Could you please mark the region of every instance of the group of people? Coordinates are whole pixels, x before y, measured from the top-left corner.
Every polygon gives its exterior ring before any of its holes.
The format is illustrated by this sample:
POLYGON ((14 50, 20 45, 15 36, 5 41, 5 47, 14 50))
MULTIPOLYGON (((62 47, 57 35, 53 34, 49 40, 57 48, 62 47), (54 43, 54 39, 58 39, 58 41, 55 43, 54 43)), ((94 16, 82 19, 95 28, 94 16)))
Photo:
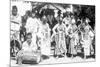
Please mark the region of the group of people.
POLYGON ((76 19, 74 14, 70 12, 66 12, 66 13, 63 17, 61 10, 58 10, 56 18, 54 15, 55 14, 50 8, 49 10, 49 5, 47 9, 43 10, 36 10, 34 9, 26 11, 25 15, 21 17, 17 12, 18 12, 17 6, 12 6, 11 19, 11 52, 11 56, 15 56, 19 55, 19 52, 23 50, 24 51, 31 52, 31 51, 35 52, 39 52, 40 54, 48 57, 53 56, 57 58, 61 57, 59 56, 67 57, 69 53, 73 57, 79 53, 83 54, 85 59, 87 56, 94 55, 95 51, 93 45, 95 44, 93 43, 95 40, 95 33, 91 26, 90 27, 89 22, 91 22, 88 17, 82 18, 78 18, 76 19))

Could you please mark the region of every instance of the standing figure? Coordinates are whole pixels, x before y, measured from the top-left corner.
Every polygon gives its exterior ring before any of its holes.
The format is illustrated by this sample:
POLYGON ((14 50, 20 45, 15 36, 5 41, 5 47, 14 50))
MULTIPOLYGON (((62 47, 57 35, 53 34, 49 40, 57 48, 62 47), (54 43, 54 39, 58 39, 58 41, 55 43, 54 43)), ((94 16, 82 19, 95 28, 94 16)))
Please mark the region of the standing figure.
POLYGON ((29 14, 31 12, 27 11, 26 12, 24 16, 22 16, 22 20, 20 30, 20 40, 22 44, 24 41, 26 41, 26 27, 25 29, 27 18, 28 20, 29 14))
POLYGON ((18 11, 17 6, 12 6, 12 10, 11 19, 11 34, 16 34, 17 36, 18 41, 19 39, 19 32, 21 24, 21 17, 18 13, 18 11))
POLYGON ((84 52, 84 59, 86 59, 89 55, 90 57, 91 50, 93 50, 92 42, 93 40, 94 34, 92 30, 90 30, 90 26, 86 23, 85 22, 84 32, 82 34, 82 42, 81 43, 83 44, 84 52))
POLYGON ((73 59, 73 56, 77 54, 75 47, 77 45, 78 33, 76 30, 77 30, 77 25, 76 27, 75 20, 73 18, 71 22, 70 35, 69 33, 70 38, 71 38, 69 47, 69 51, 72 56, 73 59))
POLYGON ((69 51, 70 39, 70 35, 69 37, 71 26, 71 17, 69 15, 67 16, 63 19, 64 24, 65 22, 66 28, 66 43, 67 53, 69 57, 69 51))
POLYGON ((64 23, 62 22, 60 18, 59 17, 58 24, 55 25, 53 29, 53 33, 55 36, 56 45, 55 49, 55 53, 57 56, 58 58, 59 55, 63 55, 63 52, 65 57, 66 57, 67 50, 66 47, 65 39, 66 31, 66 27, 64 23))
POLYGON ((50 40, 50 30, 48 22, 47 24, 47 19, 44 15, 41 20, 42 20, 42 24, 41 27, 42 25, 41 30, 42 37, 41 35, 42 39, 41 42, 42 40, 41 49, 41 54, 49 57, 51 52, 51 48, 49 47, 51 47, 50 40))

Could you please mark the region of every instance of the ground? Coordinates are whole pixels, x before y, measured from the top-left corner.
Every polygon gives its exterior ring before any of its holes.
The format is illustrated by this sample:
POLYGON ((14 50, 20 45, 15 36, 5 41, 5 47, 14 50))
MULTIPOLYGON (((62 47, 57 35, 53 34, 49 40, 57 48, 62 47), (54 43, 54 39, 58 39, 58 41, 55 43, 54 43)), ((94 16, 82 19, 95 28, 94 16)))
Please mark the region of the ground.
MULTIPOLYGON (((49 59, 43 60, 43 61, 39 63, 39 65, 44 64, 55 64, 68 63, 81 62, 86 62, 95 61, 95 59, 93 58, 84 59, 78 56, 77 56, 73 58, 66 57, 58 58, 50 57, 49 59)), ((27 67, 31 67, 35 64, 30 64, 32 65, 28 64, 24 64, 20 65, 16 64, 16 60, 12 59, 11 60, 11 67, 21 67, 19 66, 27 67)), ((37 65, 38 65, 38 64, 37 63, 37 65)))

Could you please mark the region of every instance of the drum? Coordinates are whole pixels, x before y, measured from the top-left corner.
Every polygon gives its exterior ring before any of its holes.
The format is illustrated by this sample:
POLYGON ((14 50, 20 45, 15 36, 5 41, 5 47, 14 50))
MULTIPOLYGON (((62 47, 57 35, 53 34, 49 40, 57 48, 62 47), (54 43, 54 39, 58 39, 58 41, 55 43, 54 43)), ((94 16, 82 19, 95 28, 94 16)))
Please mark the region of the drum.
POLYGON ((18 64, 27 63, 39 63, 41 60, 41 54, 38 52, 33 53, 35 52, 27 52, 23 51, 21 55, 18 57, 17 58, 17 62, 18 64))

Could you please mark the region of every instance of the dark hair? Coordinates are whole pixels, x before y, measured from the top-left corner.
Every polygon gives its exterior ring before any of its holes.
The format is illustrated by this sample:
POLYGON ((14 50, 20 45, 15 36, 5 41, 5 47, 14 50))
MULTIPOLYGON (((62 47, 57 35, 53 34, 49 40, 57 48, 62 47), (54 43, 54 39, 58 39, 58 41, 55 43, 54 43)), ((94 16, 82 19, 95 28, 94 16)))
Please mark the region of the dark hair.
POLYGON ((16 9, 17 11, 17 6, 13 5, 15 6, 12 6, 12 9, 16 9))

